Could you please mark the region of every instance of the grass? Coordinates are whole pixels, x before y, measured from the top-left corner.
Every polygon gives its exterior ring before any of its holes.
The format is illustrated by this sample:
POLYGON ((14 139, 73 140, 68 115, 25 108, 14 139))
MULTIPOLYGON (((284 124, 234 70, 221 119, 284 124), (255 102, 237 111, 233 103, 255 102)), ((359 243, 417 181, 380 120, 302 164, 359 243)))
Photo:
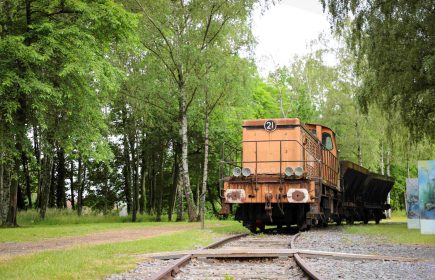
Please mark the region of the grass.
MULTIPOLYGON (((131 220, 131 216, 124 217, 120 217, 117 212, 113 212, 107 215, 101 215, 103 214, 88 211, 84 211, 85 213, 79 217, 75 211, 68 209, 47 209, 46 217, 43 221, 39 216, 38 212, 35 210, 22 211, 17 214, 17 222, 20 226, 49 225, 59 225, 82 224, 109 223, 129 223, 131 220)), ((151 222, 155 221, 155 217, 146 215, 138 215, 137 222, 151 222)), ((163 215, 162 220, 167 222, 167 217, 163 215)))
POLYGON ((198 246, 203 246, 210 243, 215 239, 221 236, 223 232, 230 232, 237 230, 233 222, 225 222, 228 226, 221 228, 215 228, 203 230, 191 230, 175 234, 169 234, 143 240, 91 246, 82 246, 60 251, 48 251, 25 256, 20 256, 0 263, 0 279, 99 279, 112 274, 124 272, 135 267, 137 262, 142 258, 139 254, 149 253, 162 251, 185 250, 194 248, 198 246))
MULTIPOLYGON (((17 242, 34 241, 51 238, 55 238, 67 236, 79 236, 102 231, 131 228, 137 228, 167 225, 179 225, 180 223, 165 222, 155 222, 153 217, 147 216, 138 216, 138 223, 130 223, 131 217, 120 217, 114 214, 104 216, 91 213, 78 217, 76 213, 70 210, 56 210, 48 209, 46 219, 40 220, 38 213, 34 210, 30 210, 26 212, 22 211, 17 216, 18 228, 0 228, 0 243, 9 242, 17 242)), ((184 221, 182 224, 186 224, 184 221)))
POLYGON ((391 215, 391 219, 383 219, 380 224, 376 225, 370 222, 368 225, 363 225, 359 224, 351 226, 345 226, 345 231, 349 233, 358 234, 365 234, 385 237, 388 241, 389 240, 394 243, 399 244, 407 244, 426 245, 435 246, 435 235, 425 235, 421 234, 419 229, 408 229, 406 224, 407 220, 406 211, 394 211, 391 215))
POLYGON ((404 211, 393 211, 391 215, 391 219, 386 219, 382 220, 382 223, 405 223, 407 222, 407 218, 406 211, 402 210, 404 211))
POLYGON ((377 225, 370 223, 367 225, 362 225, 362 224, 350 226, 345 226, 345 231, 349 233, 356 234, 365 234, 378 236, 383 237, 390 241, 394 243, 401 244, 409 244, 426 245, 435 246, 435 235, 424 235, 420 233, 420 230, 416 229, 407 229, 407 224, 403 223, 398 224, 384 223, 377 225))
MULTIPOLYGON (((206 220, 206 230, 199 230, 200 224, 196 223, 190 224, 199 229, 191 229, 177 233, 165 234, 150 238, 140 240, 98 245, 91 244, 78 246, 69 249, 45 251, 22 256, 16 256, 0 261, 0 279, 99 279, 111 274, 124 272, 135 267, 137 262, 144 258, 140 254, 164 251, 185 250, 212 243, 217 238, 224 234, 248 232, 240 223, 233 221, 206 220)), ((141 222, 131 224, 128 217, 119 217, 114 215, 104 216, 95 215, 90 213, 78 218, 75 213, 70 211, 50 211, 45 220, 40 220, 36 212, 29 211, 18 214, 19 228, 5 229, 0 229, 0 242, 34 241, 48 238, 79 235, 106 230, 158 226, 176 226, 181 223, 169 222, 153 222, 151 217, 141 216, 141 222)))
POLYGON ((160 226, 166 225, 171 226, 179 225, 179 223, 172 223, 164 222, 160 223, 154 222, 143 222, 139 223, 102 223, 90 224, 56 225, 42 225, 38 226, 0 229, 0 243, 9 242, 18 242, 35 241, 52 238, 57 238, 69 236, 80 236, 93 233, 104 231, 120 229, 138 228, 160 226))
MULTIPOLYGON (((70 236, 80 236, 93 233, 111 230, 149 227, 160 226, 177 226, 181 224, 187 224, 187 222, 168 222, 166 217, 162 217, 163 222, 156 222, 154 217, 142 215, 138 217, 138 222, 134 223, 130 222, 131 217, 120 217, 114 214, 104 216, 88 213, 80 217, 74 212, 70 210, 55 210, 49 209, 45 220, 41 220, 37 212, 30 210, 26 212, 20 212, 17 217, 18 224, 21 225, 17 228, 0 228, 0 243, 11 242, 17 242, 36 241, 46 239, 70 236)), ((245 230, 239 223, 226 221, 212 220, 206 220, 206 226, 218 226, 217 232, 223 233, 232 231, 237 232, 245 230)))

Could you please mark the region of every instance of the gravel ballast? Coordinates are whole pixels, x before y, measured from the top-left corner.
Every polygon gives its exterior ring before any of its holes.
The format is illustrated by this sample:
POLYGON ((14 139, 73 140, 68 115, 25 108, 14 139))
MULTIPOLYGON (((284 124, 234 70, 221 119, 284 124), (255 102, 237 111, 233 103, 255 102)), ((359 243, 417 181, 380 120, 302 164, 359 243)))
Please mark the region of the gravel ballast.
POLYGON ((393 244, 387 238, 370 235, 366 235, 345 233, 342 227, 331 227, 327 229, 316 229, 306 232, 301 233, 295 242, 295 247, 314 250, 363 254, 384 255, 389 256, 418 258, 420 261, 412 262, 365 260, 340 259, 321 257, 304 257, 304 260, 316 271, 327 279, 435 279, 435 246, 393 244))

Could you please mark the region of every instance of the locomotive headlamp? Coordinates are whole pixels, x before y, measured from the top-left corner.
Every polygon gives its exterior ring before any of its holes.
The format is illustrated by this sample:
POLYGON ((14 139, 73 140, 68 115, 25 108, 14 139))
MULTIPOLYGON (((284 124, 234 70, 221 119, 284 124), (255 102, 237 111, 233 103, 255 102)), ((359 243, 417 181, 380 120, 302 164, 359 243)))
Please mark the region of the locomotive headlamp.
POLYGON ((286 167, 284 172, 285 174, 285 176, 289 177, 293 175, 294 173, 293 169, 290 167, 286 167))
POLYGON ((246 177, 251 175, 251 170, 248 168, 243 168, 242 171, 242 175, 246 177))
POLYGON ((296 176, 300 177, 301 176, 302 176, 304 171, 302 167, 296 167, 294 172, 296 176))
POLYGON ((240 168, 239 167, 235 167, 233 170, 233 176, 238 177, 240 176, 242 172, 240 168))

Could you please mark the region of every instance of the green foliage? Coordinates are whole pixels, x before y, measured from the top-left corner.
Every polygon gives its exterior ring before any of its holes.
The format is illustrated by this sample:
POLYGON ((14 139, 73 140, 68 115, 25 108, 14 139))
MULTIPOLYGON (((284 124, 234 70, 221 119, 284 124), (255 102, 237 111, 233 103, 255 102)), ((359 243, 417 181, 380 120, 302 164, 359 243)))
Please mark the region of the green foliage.
POLYGON ((0 53, 1 59, 0 78, 3 82, 0 86, 2 121, 18 125, 14 115, 18 109, 22 109, 28 123, 36 123, 41 129, 42 134, 50 141, 60 143, 70 152, 72 148, 80 148, 82 154, 100 160, 108 157, 107 150, 102 133, 106 128, 101 108, 108 103, 110 96, 115 93, 123 73, 110 62, 114 49, 126 47, 127 40, 131 44, 134 40, 133 30, 135 23, 135 18, 120 6, 112 1, 40 1, 32 1, 29 14, 24 10, 25 4, 10 7, 9 1, 5 1, 1 8, 1 20, 4 24, 1 33, 0 53), (31 21, 26 23, 26 13, 31 21))
POLYGON ((332 23, 335 28, 347 37, 349 46, 357 57, 360 68, 359 76, 362 80, 364 89, 360 95, 361 103, 365 106, 376 102, 382 106, 383 110, 393 113, 399 111, 404 124, 411 129, 412 134, 420 137, 424 134, 433 139, 435 135, 435 114, 433 108, 435 101, 435 90, 433 86, 435 79, 435 56, 434 52, 435 42, 435 15, 433 11, 433 0, 415 0, 411 1, 403 0, 381 1, 352 1, 322 0, 323 5, 327 8, 332 17, 332 23), (349 26, 348 19, 351 15, 353 18, 349 26))

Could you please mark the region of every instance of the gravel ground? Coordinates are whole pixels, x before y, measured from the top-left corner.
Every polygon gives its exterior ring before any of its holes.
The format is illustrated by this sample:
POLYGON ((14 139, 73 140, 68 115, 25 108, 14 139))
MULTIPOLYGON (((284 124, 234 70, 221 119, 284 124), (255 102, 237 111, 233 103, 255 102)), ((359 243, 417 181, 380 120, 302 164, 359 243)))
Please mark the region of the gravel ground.
POLYGON ((326 251, 341 252, 363 254, 370 254, 419 258, 435 261, 435 246, 409 245, 393 244, 383 237, 378 237, 371 235, 365 235, 351 234, 343 232, 341 227, 334 227, 336 226, 325 229, 314 229, 303 233, 295 240, 295 247, 299 248, 326 251))
POLYGON ((342 231, 341 227, 332 227, 328 229, 314 230, 303 232, 296 240, 295 247, 316 250, 368 254, 410 257, 422 259, 422 261, 416 262, 408 262, 365 260, 348 260, 320 257, 304 257, 308 264, 321 275, 328 279, 435 279, 435 246, 404 245, 398 244, 390 244, 386 238, 365 235, 349 234, 342 231))
POLYGON ((331 258, 319 258, 303 258, 312 268, 326 279, 407 279, 413 279, 417 280, 430 279, 434 279, 435 275, 435 262, 419 262, 415 263, 390 261, 356 260, 339 260, 331 258))
POLYGON ((256 248, 260 249, 267 248, 279 248, 283 249, 290 248, 289 246, 292 236, 288 235, 284 235, 280 234, 281 235, 250 235, 227 243, 220 247, 221 248, 256 248))
POLYGON ((169 265, 175 260, 167 260, 151 259, 147 259, 143 262, 139 263, 137 267, 133 270, 123 274, 115 274, 105 279, 110 280, 139 280, 148 279, 155 273, 164 267, 169 265))
POLYGON ((238 280, 281 279, 308 279, 293 260, 292 258, 287 258, 285 259, 270 259, 224 260, 212 259, 201 261, 203 260, 192 260, 189 264, 182 268, 180 273, 173 279, 178 280, 222 280, 226 278, 238 280))
MULTIPOLYGON (((325 229, 313 229, 303 233, 296 239, 295 247, 299 248, 326 251, 397 256, 418 258, 423 260, 416 262, 408 262, 365 260, 337 259, 326 257, 304 257, 307 263, 321 275, 328 279, 435 279, 435 246, 403 245, 389 243, 386 238, 366 235, 350 234, 343 232, 341 227, 332 227, 325 229)), ((232 260, 212 259, 202 260, 194 259, 187 265, 183 267, 175 279, 204 279, 211 280, 218 279, 223 280, 227 275, 229 279, 308 279, 296 264, 291 257, 281 259, 260 259, 232 260)), ((290 235, 253 235, 227 243, 222 247, 243 248, 288 248, 291 239, 290 235)), ((148 259, 138 265, 136 269, 125 274, 113 275, 106 279, 115 280, 124 280, 147 279, 153 274, 162 268, 168 265, 175 260, 166 261, 154 259, 148 259)))

